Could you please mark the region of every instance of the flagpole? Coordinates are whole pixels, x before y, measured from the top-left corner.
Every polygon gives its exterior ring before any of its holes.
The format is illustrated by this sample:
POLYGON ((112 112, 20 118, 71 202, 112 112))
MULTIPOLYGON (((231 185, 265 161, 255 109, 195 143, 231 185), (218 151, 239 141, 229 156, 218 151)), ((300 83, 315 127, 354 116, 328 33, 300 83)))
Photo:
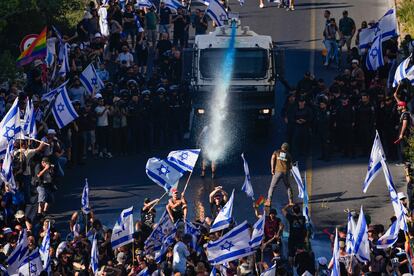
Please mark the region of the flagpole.
POLYGON ((160 202, 163 197, 168 194, 168 191, 166 192, 155 202, 153 206, 152 205, 148 211, 149 212, 160 202))
POLYGON ((36 142, 45 144, 45 145, 49 146, 51 145, 43 141, 33 138, 25 136, 24 135, 24 139, 28 140, 32 140, 36 142))
POLYGON ((88 225, 87 227, 88 223, 88 217, 86 213, 85 214, 85 236, 87 236, 88 230, 88 225))
POLYGON ((183 190, 183 194, 185 194, 187 188, 191 177, 192 175, 192 171, 191 171, 188 177, 185 185, 183 190))

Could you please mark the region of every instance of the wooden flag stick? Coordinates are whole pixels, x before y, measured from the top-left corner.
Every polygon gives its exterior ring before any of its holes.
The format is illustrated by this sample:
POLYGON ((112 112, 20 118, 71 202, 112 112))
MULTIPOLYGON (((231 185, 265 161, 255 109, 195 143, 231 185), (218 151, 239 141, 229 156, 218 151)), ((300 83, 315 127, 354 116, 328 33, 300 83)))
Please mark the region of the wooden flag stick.
POLYGON ((154 205, 150 207, 151 208, 147 211, 149 212, 160 202, 162 198, 166 196, 169 192, 168 191, 164 193, 156 202, 155 204, 154 202, 154 205))
POLYGON ((185 194, 187 188, 191 177, 192 175, 192 171, 191 171, 188 177, 185 185, 183 190, 183 194, 185 194))

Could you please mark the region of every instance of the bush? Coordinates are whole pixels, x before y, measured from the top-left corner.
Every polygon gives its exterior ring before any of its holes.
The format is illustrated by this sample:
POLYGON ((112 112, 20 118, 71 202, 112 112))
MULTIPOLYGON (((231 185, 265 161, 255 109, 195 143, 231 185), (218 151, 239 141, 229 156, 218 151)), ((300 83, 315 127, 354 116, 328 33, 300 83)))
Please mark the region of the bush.
POLYGON ((414 34, 414 1, 412 0, 403 0, 398 4, 397 14, 399 18, 400 23, 402 24, 403 30, 405 32, 412 35, 414 34))
POLYGON ((2 82, 6 80, 14 80, 18 71, 16 67, 15 59, 12 55, 10 51, 6 50, 1 53, 0 58, 0 82, 2 82))

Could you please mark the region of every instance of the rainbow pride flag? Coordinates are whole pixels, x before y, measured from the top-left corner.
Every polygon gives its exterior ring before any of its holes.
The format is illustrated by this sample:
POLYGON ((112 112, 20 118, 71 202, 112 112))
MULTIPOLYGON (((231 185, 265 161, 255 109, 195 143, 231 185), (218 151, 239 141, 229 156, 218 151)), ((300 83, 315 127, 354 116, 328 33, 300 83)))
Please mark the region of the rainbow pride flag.
POLYGON ((47 51, 46 42, 47 27, 45 27, 38 37, 33 42, 30 46, 30 47, 23 51, 19 57, 18 58, 16 62, 18 66, 23 66, 30 63, 36 59, 43 59, 46 55, 47 51))
POLYGON ((262 196, 260 196, 255 203, 257 209, 260 214, 263 214, 265 205, 265 201, 266 201, 264 197, 262 196))

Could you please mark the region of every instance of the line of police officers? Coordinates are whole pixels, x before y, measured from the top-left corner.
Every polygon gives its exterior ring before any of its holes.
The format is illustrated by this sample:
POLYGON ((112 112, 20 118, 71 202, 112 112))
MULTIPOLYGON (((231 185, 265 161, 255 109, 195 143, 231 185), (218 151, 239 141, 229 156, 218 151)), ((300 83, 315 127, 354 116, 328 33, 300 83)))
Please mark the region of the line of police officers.
POLYGON ((344 157, 369 156, 375 134, 376 129, 380 134, 386 155, 388 160, 394 160, 407 161, 398 144, 406 142, 410 132, 411 117, 406 104, 410 100, 409 91, 402 89, 395 101, 393 96, 385 96, 382 89, 370 89, 365 92, 361 92, 357 89, 346 89, 339 84, 342 80, 338 77, 329 89, 324 86, 323 80, 319 80, 315 89, 307 92, 293 90, 289 94, 282 112, 282 116, 287 124, 287 142, 292 145, 292 153, 295 159, 301 156, 306 156, 310 153, 311 141, 316 142, 320 145, 320 159, 328 161, 334 152, 342 153, 344 157), (398 141, 404 120, 409 124, 403 131, 404 140, 398 141))

